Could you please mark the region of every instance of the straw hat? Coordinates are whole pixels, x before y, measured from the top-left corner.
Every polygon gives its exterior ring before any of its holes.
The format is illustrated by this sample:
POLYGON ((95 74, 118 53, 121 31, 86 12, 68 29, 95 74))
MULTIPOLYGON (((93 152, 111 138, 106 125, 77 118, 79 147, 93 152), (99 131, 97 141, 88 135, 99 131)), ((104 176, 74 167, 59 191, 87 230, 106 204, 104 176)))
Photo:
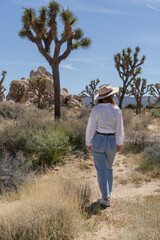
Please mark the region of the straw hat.
POLYGON ((119 91, 119 88, 117 87, 113 87, 109 84, 104 84, 100 86, 97 91, 98 91, 98 93, 94 98, 96 101, 100 99, 106 98, 107 97, 119 91))

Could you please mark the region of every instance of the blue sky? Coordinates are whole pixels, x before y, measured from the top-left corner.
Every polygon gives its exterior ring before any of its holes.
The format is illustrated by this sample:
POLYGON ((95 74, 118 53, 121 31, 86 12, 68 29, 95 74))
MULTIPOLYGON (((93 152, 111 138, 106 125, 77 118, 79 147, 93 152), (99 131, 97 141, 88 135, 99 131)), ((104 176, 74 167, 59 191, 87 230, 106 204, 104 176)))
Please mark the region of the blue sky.
MULTIPOLYGON (((146 60, 142 68, 142 72, 141 77, 146 78, 149 83, 160 83, 160 0, 59 0, 58 2, 66 8, 69 6, 70 9, 75 15, 79 19, 77 27, 80 27, 84 31, 84 35, 92 39, 91 47, 85 50, 81 49, 72 51, 68 58, 60 63, 60 71, 61 87, 67 88, 71 94, 79 94, 92 79, 100 78, 101 84, 110 83, 114 86, 121 86, 122 82, 118 75, 118 73, 114 66, 114 55, 119 52, 124 48, 130 47, 134 50, 137 45, 141 50, 139 56, 146 55, 146 60)), ((4 84, 8 92, 11 80, 19 79, 23 77, 29 78, 29 74, 32 69, 36 70, 40 66, 44 66, 47 70, 51 72, 50 67, 44 57, 39 53, 36 45, 26 39, 20 39, 18 33, 22 26, 21 19, 23 11, 22 7, 32 7, 36 9, 43 5, 47 6, 49 0, 0 0, 0 72, 5 69, 7 73, 4 84)))

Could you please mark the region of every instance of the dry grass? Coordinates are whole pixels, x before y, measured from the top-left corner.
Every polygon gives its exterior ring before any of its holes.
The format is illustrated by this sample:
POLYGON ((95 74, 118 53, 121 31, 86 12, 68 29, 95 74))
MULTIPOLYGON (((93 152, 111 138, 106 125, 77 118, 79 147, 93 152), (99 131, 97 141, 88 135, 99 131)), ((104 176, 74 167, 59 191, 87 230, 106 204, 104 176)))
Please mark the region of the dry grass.
POLYGON ((3 240, 17 240, 17 239, 34 240, 42 239, 45 240, 53 239, 58 240, 69 240, 73 239, 81 232, 82 226, 82 222, 81 213, 82 209, 88 204, 90 195, 89 188, 85 186, 74 185, 69 181, 56 177, 51 174, 47 174, 42 178, 36 181, 36 183, 22 188, 19 194, 13 194, 4 196, 1 198, 0 215, 0 239, 3 240))
POLYGON ((123 202, 124 213, 126 216, 128 223, 125 229, 123 229, 121 238, 119 239, 128 240, 143 240, 141 239, 150 240, 159 240, 160 238, 160 203, 159 205, 160 200, 160 196, 148 196, 150 197, 145 197, 143 200, 139 199, 135 200, 137 201, 123 202))

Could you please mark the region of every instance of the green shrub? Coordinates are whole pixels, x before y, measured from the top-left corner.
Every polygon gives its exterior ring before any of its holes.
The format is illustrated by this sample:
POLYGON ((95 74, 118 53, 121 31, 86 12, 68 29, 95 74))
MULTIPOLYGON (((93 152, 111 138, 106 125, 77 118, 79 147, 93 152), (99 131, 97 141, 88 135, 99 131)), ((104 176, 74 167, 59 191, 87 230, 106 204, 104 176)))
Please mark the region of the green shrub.
POLYGON ((39 131, 38 134, 34 135, 27 143, 29 146, 31 153, 36 154, 36 155, 38 158, 38 163, 36 159, 34 162, 34 164, 43 165, 50 165, 55 163, 62 158, 65 154, 71 150, 69 143, 69 139, 67 135, 65 133, 55 130, 57 129, 52 128, 41 131, 39 131))
POLYGON ((125 109, 136 109, 136 105, 133 104, 129 104, 125 106, 125 109))

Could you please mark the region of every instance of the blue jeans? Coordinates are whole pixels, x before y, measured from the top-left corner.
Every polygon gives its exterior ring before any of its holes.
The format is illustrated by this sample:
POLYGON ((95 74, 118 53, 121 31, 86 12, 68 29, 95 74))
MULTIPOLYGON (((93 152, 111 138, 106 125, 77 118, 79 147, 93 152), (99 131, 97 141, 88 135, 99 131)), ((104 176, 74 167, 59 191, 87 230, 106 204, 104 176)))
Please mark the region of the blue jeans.
POLYGON ((116 140, 114 135, 104 135, 98 134, 96 133, 92 141, 92 151, 94 162, 95 167, 97 171, 98 182, 99 184, 100 190, 102 194, 102 198, 110 197, 110 192, 112 192, 113 178, 113 167, 112 169, 114 159, 116 154, 116 140))

